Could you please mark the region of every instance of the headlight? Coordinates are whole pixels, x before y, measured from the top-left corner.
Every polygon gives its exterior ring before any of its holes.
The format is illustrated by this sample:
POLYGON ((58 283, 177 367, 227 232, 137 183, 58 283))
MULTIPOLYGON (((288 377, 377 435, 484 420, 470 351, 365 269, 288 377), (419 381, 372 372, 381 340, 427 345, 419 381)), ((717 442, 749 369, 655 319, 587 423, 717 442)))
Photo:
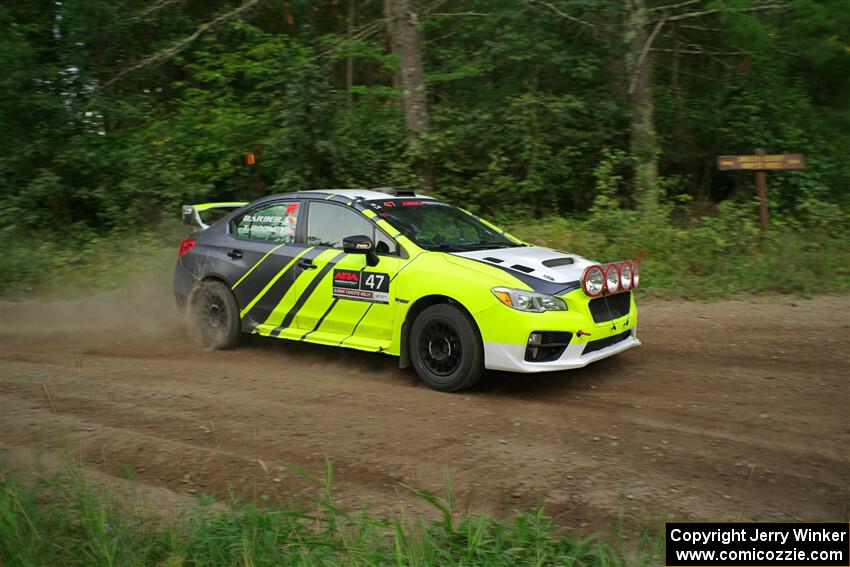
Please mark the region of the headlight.
POLYGON ((639 273, 639 263, 636 259, 634 266, 632 278, 632 286, 635 288, 639 287, 639 280, 640 282, 639 273))
POLYGON ((567 307, 563 300, 550 295, 502 287, 498 287, 491 290, 496 297, 504 304, 517 310, 531 312, 558 311, 566 311, 567 307))
POLYGON ((592 297, 596 297, 603 293, 605 278, 601 267, 597 265, 593 265, 586 269, 582 277, 582 285, 586 294, 592 297))
POLYGON ((627 290, 631 287, 632 283, 632 266, 630 261, 626 261, 622 263, 620 271, 620 285, 623 290, 627 290))
POLYGON ((615 293, 619 290, 620 282, 620 273, 617 265, 612 263, 606 267, 605 272, 606 291, 609 293, 615 293))

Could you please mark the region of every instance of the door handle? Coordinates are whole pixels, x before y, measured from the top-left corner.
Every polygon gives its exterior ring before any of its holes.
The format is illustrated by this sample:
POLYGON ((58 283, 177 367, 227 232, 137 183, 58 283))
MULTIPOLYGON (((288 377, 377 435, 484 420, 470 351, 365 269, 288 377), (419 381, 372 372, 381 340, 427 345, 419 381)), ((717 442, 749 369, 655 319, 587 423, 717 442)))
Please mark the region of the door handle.
POLYGON ((235 249, 230 251, 227 254, 230 258, 235 260, 237 259, 241 259, 243 256, 243 252, 240 250, 235 249))
POLYGON ((298 267, 299 267, 306 270, 307 269, 315 269, 318 267, 310 260, 302 260, 298 262, 298 267))

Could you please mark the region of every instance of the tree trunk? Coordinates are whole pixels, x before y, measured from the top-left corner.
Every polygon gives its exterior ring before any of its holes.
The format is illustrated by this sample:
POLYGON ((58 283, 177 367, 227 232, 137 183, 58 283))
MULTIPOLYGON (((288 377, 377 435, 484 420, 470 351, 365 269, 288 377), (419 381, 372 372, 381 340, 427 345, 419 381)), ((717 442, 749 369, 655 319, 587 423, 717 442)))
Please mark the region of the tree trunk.
POLYGON ((427 144, 422 138, 428 130, 428 115, 426 91, 423 78, 422 50, 418 29, 418 18, 416 13, 414 0, 391 0, 390 5, 395 38, 394 44, 400 60, 400 75, 403 94, 403 106, 409 146, 414 156, 414 169, 423 190, 432 190, 434 186, 433 173, 427 144))
POLYGON ((658 175, 657 156, 657 144, 653 118, 654 104, 652 90, 652 58, 650 50, 652 41, 663 23, 659 23, 650 35, 647 30, 649 18, 645 0, 627 0, 626 67, 629 73, 629 95, 632 108, 630 151, 635 162, 634 177, 635 199, 640 207, 645 208, 657 204, 657 179, 658 175))
MULTIPOLYGON (((397 41, 397 37, 394 12, 394 0, 383 0, 383 5, 384 19, 386 23, 387 33, 387 47, 389 51, 395 54, 399 53, 397 41)), ((392 73, 393 88, 401 88, 400 76, 399 73, 392 73)))
MULTIPOLYGON (((354 61, 350 53, 346 59, 346 90, 349 106, 352 102, 352 92, 354 69, 354 61)), ((353 35, 355 15, 356 15, 355 6, 355 0, 349 0, 348 8, 347 29, 347 38, 350 42, 353 35)), ((350 45, 348 49, 352 49, 350 45)))

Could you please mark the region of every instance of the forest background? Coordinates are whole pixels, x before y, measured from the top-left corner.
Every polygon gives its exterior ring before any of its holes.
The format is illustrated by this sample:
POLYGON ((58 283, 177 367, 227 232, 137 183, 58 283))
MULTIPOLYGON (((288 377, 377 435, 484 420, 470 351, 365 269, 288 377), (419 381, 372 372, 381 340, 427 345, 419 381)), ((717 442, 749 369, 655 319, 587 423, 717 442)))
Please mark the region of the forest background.
POLYGON ((6 297, 65 288, 70 280, 111 284, 132 269, 170 263, 180 237, 176 226, 180 204, 251 199, 270 193, 323 188, 412 186, 503 223, 521 237, 600 259, 641 256, 647 291, 689 297, 754 291, 805 293, 850 290, 850 11, 845 0, 63 0, 50 1, 8 0, 0 4, 0 193, 0 236, 5 246, 0 291, 6 297), (770 230, 759 231, 752 172, 719 172, 717 155, 750 154, 758 147, 770 153, 805 153, 807 169, 769 173, 770 230))

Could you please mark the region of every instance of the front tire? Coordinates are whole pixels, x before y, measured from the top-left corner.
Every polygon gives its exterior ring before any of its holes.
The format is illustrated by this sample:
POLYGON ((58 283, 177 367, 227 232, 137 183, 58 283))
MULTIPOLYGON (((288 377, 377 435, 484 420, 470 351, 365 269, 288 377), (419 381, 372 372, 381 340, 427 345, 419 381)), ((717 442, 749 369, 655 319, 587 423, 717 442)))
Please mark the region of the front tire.
POLYGON ((437 304, 427 308, 415 318, 411 331, 409 349, 412 365, 423 382, 432 389, 447 392, 456 392, 470 387, 479 381, 483 374, 483 348, 476 328, 465 312, 451 304, 437 304))
POLYGON ((219 350, 234 347, 238 343, 240 336, 240 325, 238 305, 229 287, 219 281, 204 281, 198 283, 194 288, 188 300, 187 319, 188 328, 193 337, 206 348, 213 350, 219 350))

